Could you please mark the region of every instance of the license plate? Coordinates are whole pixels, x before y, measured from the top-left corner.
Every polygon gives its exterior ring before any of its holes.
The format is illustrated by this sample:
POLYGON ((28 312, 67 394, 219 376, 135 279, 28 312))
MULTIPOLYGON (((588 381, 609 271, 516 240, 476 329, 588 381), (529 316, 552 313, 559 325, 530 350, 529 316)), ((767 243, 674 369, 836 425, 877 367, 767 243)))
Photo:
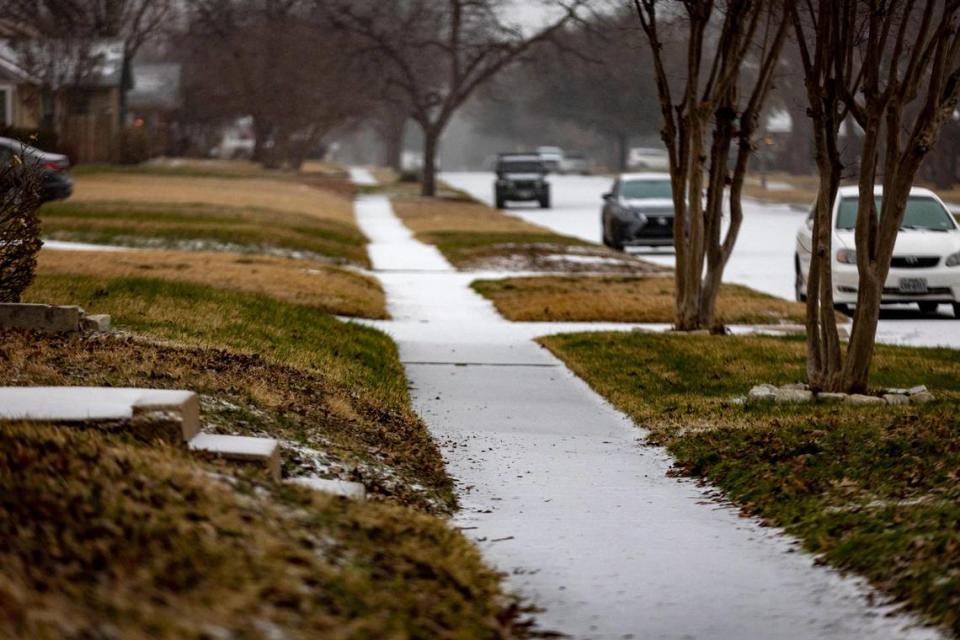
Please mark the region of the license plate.
POLYGON ((517 196, 520 198, 531 198, 533 195, 531 191, 521 190, 517 192, 517 196))
POLYGON ((927 279, 921 278, 904 278, 899 280, 899 292, 904 293, 916 294, 919 293, 927 293, 928 289, 927 279))

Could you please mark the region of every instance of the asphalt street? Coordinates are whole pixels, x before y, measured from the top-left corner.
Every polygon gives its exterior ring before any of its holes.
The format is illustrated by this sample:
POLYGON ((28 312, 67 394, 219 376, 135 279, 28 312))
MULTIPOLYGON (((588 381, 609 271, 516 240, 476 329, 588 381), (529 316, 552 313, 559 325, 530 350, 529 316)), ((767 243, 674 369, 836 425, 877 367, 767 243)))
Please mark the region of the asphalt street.
MULTIPOLYGON (((766 204, 748 200, 744 204, 744 223, 735 249, 725 273, 725 281, 742 284, 787 299, 793 299, 793 261, 796 233, 804 218, 804 213, 784 205, 766 204)), ((510 214, 560 233, 597 243, 601 241, 600 219, 601 195, 610 189, 612 178, 596 176, 551 176, 553 195, 553 208, 544 210, 531 205, 518 203, 509 209, 510 214)), ((878 331, 878 340, 885 343, 918 346, 947 346, 960 349, 960 320, 954 318, 948 306, 942 305, 937 316, 923 316, 915 307, 893 306, 883 310, 878 331)), ((475 198, 492 205, 494 174, 482 172, 445 173, 442 178, 453 186, 469 193, 475 198)), ((674 261, 672 251, 664 249, 638 251, 644 258, 662 265, 672 266, 674 261)))

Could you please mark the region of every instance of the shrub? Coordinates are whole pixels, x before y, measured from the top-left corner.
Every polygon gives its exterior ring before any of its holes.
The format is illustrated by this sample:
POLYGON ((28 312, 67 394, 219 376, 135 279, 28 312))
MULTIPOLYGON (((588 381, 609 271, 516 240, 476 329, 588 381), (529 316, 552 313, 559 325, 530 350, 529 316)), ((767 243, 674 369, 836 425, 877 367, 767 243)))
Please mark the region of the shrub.
POLYGON ((148 133, 142 128, 129 127, 123 130, 119 138, 117 159, 120 164, 139 164, 149 160, 151 156, 150 141, 148 133))
POLYGON ((401 172, 399 178, 399 182, 404 183, 417 183, 421 181, 422 175, 422 171, 418 170, 410 170, 406 169, 401 172))
POLYGON ((40 226, 37 211, 40 204, 39 191, 39 170, 28 161, 25 163, 21 155, 13 154, 7 159, 3 159, 0 165, 0 302, 18 302, 21 295, 32 282, 36 265, 36 256, 42 245, 40 238, 40 226))

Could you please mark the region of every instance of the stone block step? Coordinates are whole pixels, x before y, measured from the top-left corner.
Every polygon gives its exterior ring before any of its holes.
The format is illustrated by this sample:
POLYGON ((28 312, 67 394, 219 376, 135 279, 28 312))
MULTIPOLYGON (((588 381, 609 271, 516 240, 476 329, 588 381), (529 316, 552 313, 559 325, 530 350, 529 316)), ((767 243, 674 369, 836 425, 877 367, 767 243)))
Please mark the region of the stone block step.
POLYGON ((197 434, 188 444, 190 450, 212 454, 229 461, 259 464, 267 468, 273 478, 279 481, 281 474, 281 466, 279 442, 275 439, 212 434, 197 434))
POLYGON ((0 387, 0 421, 43 422, 89 424, 94 427, 98 423, 128 421, 135 435, 139 426, 149 430, 148 439, 159 436, 172 442, 189 442, 200 430, 200 408, 198 396, 193 391, 132 388, 93 387, 0 387), (156 414, 157 420, 143 419, 156 414))
POLYGON ((366 490, 362 483, 349 481, 325 479, 314 477, 299 477, 289 479, 286 482, 314 490, 321 491, 344 497, 363 500, 366 496, 366 490))
POLYGON ((13 329, 30 330, 54 334, 75 332, 80 331, 84 310, 77 306, 64 306, 40 304, 12 303, 0 303, 0 327, 13 329))
POLYGON ((81 320, 81 329, 86 332, 105 332, 110 330, 111 324, 111 316, 107 314, 94 314, 85 316, 81 320))

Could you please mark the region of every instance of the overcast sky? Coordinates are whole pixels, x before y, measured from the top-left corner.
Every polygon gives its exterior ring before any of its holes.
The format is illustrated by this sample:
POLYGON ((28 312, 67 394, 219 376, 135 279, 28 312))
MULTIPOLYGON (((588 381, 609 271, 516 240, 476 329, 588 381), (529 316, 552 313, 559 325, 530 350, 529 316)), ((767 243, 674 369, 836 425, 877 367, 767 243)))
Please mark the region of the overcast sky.
POLYGON ((526 28, 533 29, 543 26, 549 18, 556 15, 558 11, 556 6, 550 7, 549 3, 545 3, 541 0, 513 0, 512 6, 507 9, 505 18, 507 22, 521 24, 526 28))

